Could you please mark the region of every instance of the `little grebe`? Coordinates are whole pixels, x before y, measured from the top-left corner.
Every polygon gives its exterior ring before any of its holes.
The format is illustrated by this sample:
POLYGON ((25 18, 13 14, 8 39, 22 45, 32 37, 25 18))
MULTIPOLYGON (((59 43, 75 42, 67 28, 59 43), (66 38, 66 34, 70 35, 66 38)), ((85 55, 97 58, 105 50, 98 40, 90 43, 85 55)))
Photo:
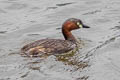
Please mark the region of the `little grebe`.
POLYGON ((84 25, 80 19, 73 18, 69 18, 71 19, 66 20, 62 26, 62 32, 65 39, 66 40, 56 39, 42 39, 26 45, 21 49, 21 52, 27 55, 28 56, 32 56, 30 57, 34 56, 32 57, 37 57, 43 54, 48 54, 46 55, 53 54, 58 54, 65 53, 74 49, 75 47, 76 49, 76 40, 74 36, 72 35, 71 31, 76 29, 83 28, 89 28, 88 26, 84 25))

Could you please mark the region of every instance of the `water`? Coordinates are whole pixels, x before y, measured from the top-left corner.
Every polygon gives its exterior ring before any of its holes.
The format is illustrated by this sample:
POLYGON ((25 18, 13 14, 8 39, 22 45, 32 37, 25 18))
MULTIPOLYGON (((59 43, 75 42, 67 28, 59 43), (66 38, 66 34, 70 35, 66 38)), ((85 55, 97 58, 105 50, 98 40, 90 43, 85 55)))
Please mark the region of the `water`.
POLYGON ((56 80, 119 80, 120 78, 120 57, 120 48, 120 17, 119 12, 120 14, 120 1, 118 0, 90 0, 92 1, 86 0, 59 0, 61 1, 55 0, 43 0, 0 0, 0 56, 0 80, 56 80), (33 41, 38 40, 44 38, 59 38, 63 39, 63 37, 60 30, 62 23, 67 19, 72 17, 78 18, 80 19, 86 24, 90 26, 92 28, 77 30, 72 32, 77 38, 81 40, 81 47, 79 51, 73 56, 67 56, 66 58, 62 58, 62 59, 55 56, 50 56, 42 58, 33 58, 23 57, 19 54, 20 52, 20 48, 24 45, 33 41))

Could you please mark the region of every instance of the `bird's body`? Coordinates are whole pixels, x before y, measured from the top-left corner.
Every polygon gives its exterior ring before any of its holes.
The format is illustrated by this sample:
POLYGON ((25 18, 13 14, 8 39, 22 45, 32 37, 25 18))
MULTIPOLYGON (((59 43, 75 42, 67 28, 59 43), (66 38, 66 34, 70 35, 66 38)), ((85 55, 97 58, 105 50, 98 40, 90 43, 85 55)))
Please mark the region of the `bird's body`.
POLYGON ((57 39, 43 39, 36 41, 32 43, 26 45, 21 49, 24 53, 25 52, 26 55, 30 55, 28 54, 35 56, 39 56, 43 54, 49 55, 52 54, 59 54, 67 52, 74 49, 76 46, 73 42, 65 40, 57 39))

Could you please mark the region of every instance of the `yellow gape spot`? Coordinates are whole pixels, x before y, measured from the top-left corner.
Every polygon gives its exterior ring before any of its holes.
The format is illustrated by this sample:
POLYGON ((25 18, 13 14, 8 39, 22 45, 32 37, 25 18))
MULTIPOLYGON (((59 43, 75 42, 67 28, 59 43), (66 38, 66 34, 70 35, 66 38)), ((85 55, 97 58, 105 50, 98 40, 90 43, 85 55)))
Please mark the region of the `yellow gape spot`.
POLYGON ((80 28, 84 27, 82 25, 82 23, 81 25, 78 21, 77 24, 79 27, 80 28))

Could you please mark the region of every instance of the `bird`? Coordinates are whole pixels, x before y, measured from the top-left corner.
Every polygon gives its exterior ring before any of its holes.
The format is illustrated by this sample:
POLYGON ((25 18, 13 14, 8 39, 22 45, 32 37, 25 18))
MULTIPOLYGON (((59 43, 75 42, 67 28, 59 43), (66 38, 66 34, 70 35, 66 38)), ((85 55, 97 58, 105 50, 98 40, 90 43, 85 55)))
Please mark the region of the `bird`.
POLYGON ((71 31, 74 30, 82 28, 90 28, 90 27, 84 24, 83 23, 80 19, 74 18, 70 18, 66 20, 62 25, 62 33, 64 37, 64 39, 48 39, 48 38, 35 41, 31 43, 27 44, 21 48, 21 53, 22 53, 30 57, 38 57, 42 55, 50 55, 59 54, 63 54, 72 50, 76 48, 77 44, 77 42, 76 38, 72 35, 71 31))

